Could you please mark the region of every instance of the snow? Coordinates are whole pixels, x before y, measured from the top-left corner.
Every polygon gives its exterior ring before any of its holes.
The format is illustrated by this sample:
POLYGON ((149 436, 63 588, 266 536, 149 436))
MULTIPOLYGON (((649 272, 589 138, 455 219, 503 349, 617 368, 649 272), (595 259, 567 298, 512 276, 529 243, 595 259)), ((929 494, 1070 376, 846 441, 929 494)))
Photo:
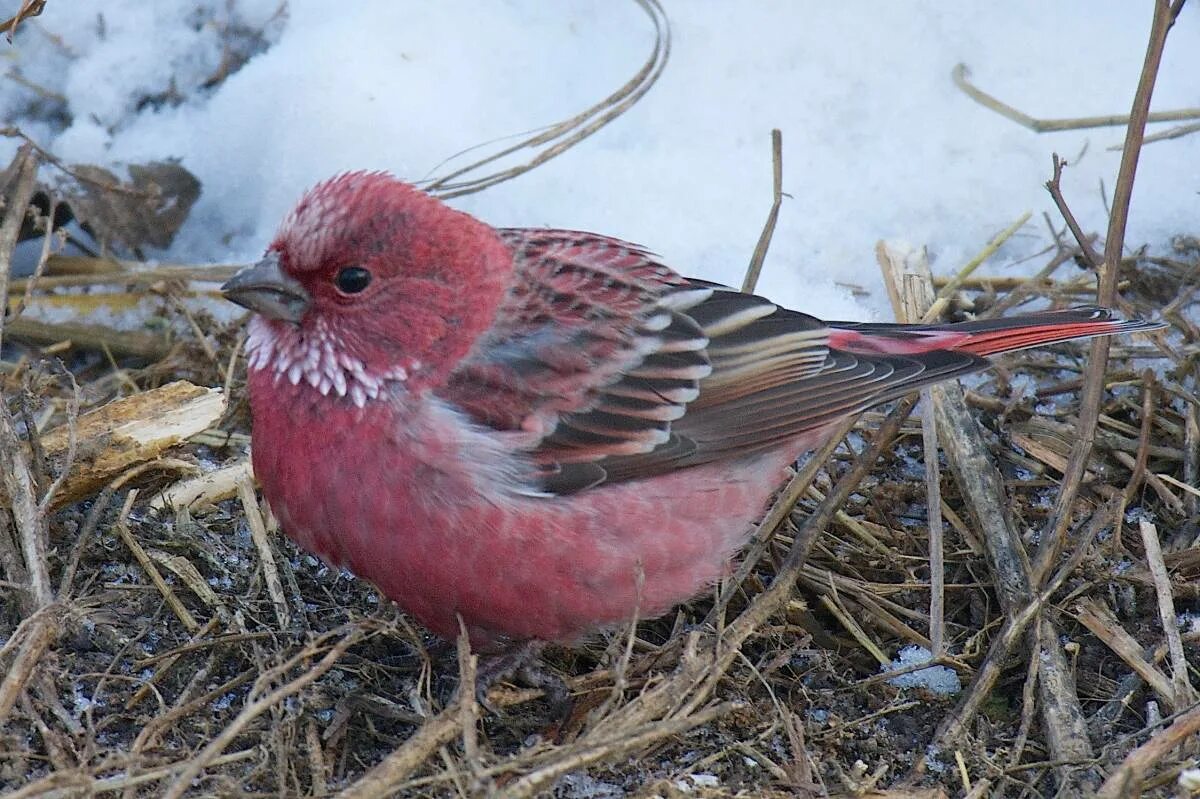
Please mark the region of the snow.
POLYGON ((674 787, 684 794, 691 793, 697 789, 714 789, 720 787, 720 779, 716 775, 708 773, 694 773, 678 779, 674 781, 674 787))
MULTIPOLYGON (((889 678, 888 683, 900 688, 923 688, 942 695, 958 694, 961 690, 961 683, 956 672, 944 666, 933 666, 889 678)), ((882 667, 883 673, 930 662, 933 654, 927 649, 916 645, 909 645, 900 650, 896 659, 888 666, 882 667)))
POLYGON ((576 772, 563 775, 556 783, 554 795, 567 799, 621 799, 627 795, 626 791, 617 785, 597 779, 583 772, 576 772))
POLYGON ((1188 768, 1181 771, 1177 780, 1177 785, 1185 792, 1189 794, 1193 794, 1200 790, 1200 768, 1188 768))
MULTIPOLYGON (((658 85, 624 116, 568 153, 519 178, 453 203, 497 225, 542 225, 595 230, 646 244, 684 273, 737 284, 770 205, 769 129, 783 129, 785 201, 760 289, 783 302, 829 317, 889 316, 872 250, 879 237, 928 243, 938 272, 952 272, 1027 209, 1035 218, 983 271, 990 273, 1030 273, 1040 261, 1020 262, 1049 243, 1041 212, 1057 218, 1044 188, 1053 151, 1078 161, 1064 177, 1064 190, 1086 230, 1102 230, 1106 218, 1100 182, 1111 192, 1119 159, 1119 128, 1036 135, 971 102, 950 81, 954 64, 967 62, 977 84, 1035 117, 1126 113, 1140 71, 1153 3, 1119 0, 1016 1, 1007 3, 871 2, 837 4, 780 0, 733 4, 711 0, 665 0, 674 35, 670 60, 658 85), (857 299, 844 284, 858 284, 870 293, 857 299)), ((54 1, 18 31, 8 68, 65 99, 58 106, 11 81, 0 95, 0 113, 65 161, 108 164, 178 157, 203 183, 203 196, 166 258, 227 263, 256 258, 290 205, 307 186, 339 170, 369 167, 417 180, 461 150, 557 122, 588 107, 631 77, 649 53, 652 26, 632 0, 509 0, 505 2, 366 0, 336 7, 314 0, 291 0, 281 14, 278 0, 115 0, 89 5, 54 1), (220 67, 227 30, 263 32, 234 38, 256 55, 214 89, 204 85, 220 67)), ((1127 242, 1161 248, 1200 220, 1200 135, 1150 145, 1142 155, 1127 242)), ((1156 110, 1198 106, 1194 76, 1200 73, 1200 9, 1191 3, 1171 35, 1155 96, 1156 110)), ((0 138, 0 158, 7 160, 18 142, 0 138)), ((0 17, 11 15, 19 0, 0 0, 0 17)))

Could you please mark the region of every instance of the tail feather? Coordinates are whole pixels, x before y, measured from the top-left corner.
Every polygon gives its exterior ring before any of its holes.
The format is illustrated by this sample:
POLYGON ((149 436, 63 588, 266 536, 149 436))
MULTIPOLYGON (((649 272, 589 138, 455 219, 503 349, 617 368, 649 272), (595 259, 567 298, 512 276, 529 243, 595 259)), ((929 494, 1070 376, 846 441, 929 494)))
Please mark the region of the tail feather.
POLYGON ((1112 310, 1097 306, 1086 306, 1071 309, 1040 312, 1011 317, 934 325, 911 325, 831 322, 831 347, 861 354, 918 355, 936 350, 952 350, 980 356, 987 356, 1065 341, 1101 336, 1161 329, 1165 324, 1137 319, 1125 320, 1116 316, 1112 310))

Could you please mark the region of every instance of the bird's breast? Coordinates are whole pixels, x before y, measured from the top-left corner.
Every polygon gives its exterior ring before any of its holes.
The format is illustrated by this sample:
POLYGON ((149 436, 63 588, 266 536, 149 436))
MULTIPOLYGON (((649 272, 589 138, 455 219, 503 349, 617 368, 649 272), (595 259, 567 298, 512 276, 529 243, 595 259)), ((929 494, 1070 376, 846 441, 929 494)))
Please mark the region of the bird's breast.
POLYGON ((509 452, 432 397, 412 398, 399 388, 361 408, 347 399, 330 398, 302 382, 296 385, 268 370, 251 372, 250 387, 253 428, 253 465, 265 497, 291 537, 335 564, 352 566, 371 557, 362 550, 371 537, 439 522, 464 505, 481 501, 501 504, 522 488, 523 467, 516 453, 509 452), (359 532, 374 527, 364 543, 359 532))
POLYGON ((697 592, 723 572, 731 552, 741 544, 789 459, 782 453, 703 465, 645 480, 618 482, 563 496, 536 496, 520 489, 521 456, 511 451, 503 435, 478 429, 435 400, 400 398, 390 403, 332 403, 321 394, 257 372, 251 376, 254 468, 265 495, 286 533, 304 548, 369 580, 423 624, 446 638, 456 636, 460 617, 478 644, 501 637, 570 641, 587 631, 633 617, 657 614, 697 592))

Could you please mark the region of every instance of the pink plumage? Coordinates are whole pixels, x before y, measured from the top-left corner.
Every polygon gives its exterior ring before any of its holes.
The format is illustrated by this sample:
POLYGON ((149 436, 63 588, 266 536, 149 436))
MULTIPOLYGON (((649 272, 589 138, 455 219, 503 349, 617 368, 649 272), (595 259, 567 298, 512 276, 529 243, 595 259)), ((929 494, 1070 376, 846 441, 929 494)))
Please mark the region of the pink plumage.
POLYGON ((372 582, 416 619, 441 636, 454 637, 460 615, 478 647, 531 639, 565 642, 635 616, 652 617, 693 596, 722 575, 793 459, 814 447, 846 416, 928 384, 986 368, 985 356, 1056 341, 1154 328, 1154 324, 1116 319, 1107 309, 1091 307, 960 324, 920 326, 828 323, 726 287, 681 277, 638 246, 590 233, 532 229, 497 230, 381 173, 349 173, 309 191, 283 224, 263 261, 228 282, 226 295, 254 310, 248 353, 255 473, 285 532, 300 545, 372 582))

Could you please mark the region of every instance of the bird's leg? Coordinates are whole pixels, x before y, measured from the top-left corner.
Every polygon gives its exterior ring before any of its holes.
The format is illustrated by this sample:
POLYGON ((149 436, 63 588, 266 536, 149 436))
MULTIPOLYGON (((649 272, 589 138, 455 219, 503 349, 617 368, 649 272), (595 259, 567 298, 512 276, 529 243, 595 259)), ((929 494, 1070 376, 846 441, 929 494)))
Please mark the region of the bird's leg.
POLYGON ((503 649, 493 654, 480 656, 476 674, 476 683, 475 687, 477 700, 490 710, 495 710, 487 704, 486 695, 489 689, 496 683, 516 674, 527 662, 538 657, 544 646, 543 642, 534 639, 511 643, 503 649))
POLYGON ((527 687, 541 689, 555 714, 565 718, 571 708, 571 700, 569 690, 561 676, 541 663, 539 658, 546 642, 535 640, 512 643, 507 649, 494 655, 481 657, 476 675, 476 697, 479 704, 495 714, 497 710, 487 701, 487 692, 495 683, 511 677, 527 687))

